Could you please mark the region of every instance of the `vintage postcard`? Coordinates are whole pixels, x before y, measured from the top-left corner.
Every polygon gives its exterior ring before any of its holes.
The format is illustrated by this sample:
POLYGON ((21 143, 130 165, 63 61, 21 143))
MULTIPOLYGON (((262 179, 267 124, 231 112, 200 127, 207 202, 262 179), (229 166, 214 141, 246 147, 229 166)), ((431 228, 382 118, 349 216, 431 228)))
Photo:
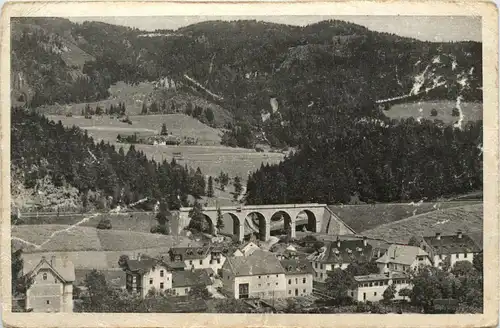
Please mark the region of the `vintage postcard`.
POLYGON ((365 1, 289 3, 65 2, 12 2, 3 7, 1 25, 1 199, 2 203, 1 254, 2 319, 6 327, 482 327, 498 325, 498 13, 495 5, 487 2, 453 2, 365 1))

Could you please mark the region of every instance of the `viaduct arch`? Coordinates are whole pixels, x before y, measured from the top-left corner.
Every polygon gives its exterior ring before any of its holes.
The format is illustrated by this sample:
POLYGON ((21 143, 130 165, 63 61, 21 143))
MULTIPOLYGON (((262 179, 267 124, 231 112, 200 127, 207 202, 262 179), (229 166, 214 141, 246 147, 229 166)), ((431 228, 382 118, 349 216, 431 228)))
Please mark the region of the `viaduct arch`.
MULTIPOLYGON (((239 241, 243 241, 246 232, 250 231, 259 234, 261 240, 269 240, 271 229, 283 225, 292 238, 296 238, 296 225, 307 225, 307 230, 315 232, 321 232, 329 222, 326 220, 332 220, 332 214, 325 204, 312 203, 310 204, 289 204, 232 206, 220 207, 221 215, 229 215, 233 220, 233 234, 237 237, 239 241), (284 219, 279 220, 273 219, 280 216, 284 219)), ((190 207, 184 207, 179 210, 178 225, 179 231, 188 226, 190 221, 189 215, 190 207)), ((217 222, 217 207, 205 207, 202 212, 206 218, 212 222, 211 226, 215 233, 217 222)), ((340 234, 352 234, 356 233, 337 217, 334 217, 336 228, 337 226, 340 234)))

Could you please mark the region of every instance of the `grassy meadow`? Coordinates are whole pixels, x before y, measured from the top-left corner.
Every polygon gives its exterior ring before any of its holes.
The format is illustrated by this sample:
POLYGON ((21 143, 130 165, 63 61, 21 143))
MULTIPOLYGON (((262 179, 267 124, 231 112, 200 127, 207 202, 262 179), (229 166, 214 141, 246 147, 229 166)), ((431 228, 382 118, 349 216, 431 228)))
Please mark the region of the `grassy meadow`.
POLYGON ((473 204, 443 209, 409 217, 405 219, 380 225, 372 229, 364 231, 363 234, 369 237, 382 239, 395 242, 407 242, 413 235, 422 236, 433 235, 437 232, 441 232, 444 235, 454 234, 459 230, 471 235, 478 243, 482 242, 483 220, 483 203, 479 204, 473 204))
MULTIPOLYGON (((175 245, 186 245, 191 241, 186 237, 146 233, 111 229, 112 230, 100 230, 95 228, 78 226, 70 228, 69 225, 43 224, 39 225, 21 225, 12 227, 12 237, 19 238, 31 243, 39 245, 44 244, 39 248, 25 244, 25 252, 76 251, 121 251, 150 248, 169 248, 175 245)), ((20 246, 25 243, 15 238, 16 245, 20 246)))
POLYGON ((469 204, 482 204, 481 200, 475 201, 450 201, 436 202, 414 203, 389 203, 354 205, 330 205, 328 208, 354 230, 359 233, 375 228, 381 225, 402 220, 417 215, 469 204))
POLYGON ((61 115, 48 115, 47 117, 56 122, 60 120, 62 124, 69 127, 74 125, 86 130, 98 143, 101 139, 127 151, 129 144, 118 144, 116 140, 117 134, 130 135, 136 132, 140 135, 154 135, 160 132, 162 124, 166 123, 167 130, 177 136, 198 138, 199 145, 189 145, 171 146, 136 144, 135 148, 144 152, 148 158, 153 158, 158 161, 165 159, 169 161, 173 158, 174 153, 181 153, 181 157, 178 162, 194 168, 199 167, 205 175, 217 176, 221 171, 228 173, 231 178, 237 175, 246 180, 249 173, 258 169, 263 162, 272 164, 281 162, 285 155, 281 153, 263 152, 257 152, 252 149, 226 147, 220 145, 221 132, 204 124, 193 118, 182 114, 167 114, 163 115, 130 116, 133 124, 124 123, 106 116, 89 119, 79 116, 68 117, 61 115))
MULTIPOLYGON (((387 111, 382 111, 385 115, 393 119, 399 119, 412 117, 432 120, 436 119, 441 120, 445 123, 453 123, 457 121, 459 117, 454 117, 451 115, 452 111, 456 106, 456 101, 423 101, 419 102, 403 103, 394 105, 387 111), (431 116, 432 109, 436 109, 437 113, 437 116, 431 116)), ((482 116, 483 107, 482 103, 474 102, 462 102, 461 107, 465 122, 481 120, 482 116)))

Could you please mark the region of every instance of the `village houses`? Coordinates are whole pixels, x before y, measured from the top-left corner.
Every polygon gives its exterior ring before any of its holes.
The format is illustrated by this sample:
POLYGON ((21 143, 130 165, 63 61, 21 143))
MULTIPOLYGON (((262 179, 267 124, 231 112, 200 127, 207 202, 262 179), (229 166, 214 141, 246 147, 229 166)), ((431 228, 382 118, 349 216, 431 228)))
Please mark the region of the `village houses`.
POLYGON ((367 238, 364 236, 362 240, 342 240, 338 239, 334 242, 326 242, 325 245, 318 250, 308 256, 307 259, 311 262, 314 272, 313 280, 317 282, 324 283, 328 276, 328 272, 337 268, 346 269, 351 263, 362 262, 369 262, 372 258, 372 246, 367 242, 367 238))
POLYGON ((286 287, 286 297, 306 296, 312 294, 313 286, 313 269, 310 262, 305 259, 292 258, 288 259, 284 259, 279 262, 285 271, 286 287))
POLYGON ((182 247, 184 248, 177 247, 171 248, 169 252, 170 262, 178 264, 183 263, 186 270, 195 269, 211 269, 216 275, 226 261, 226 257, 223 253, 223 249, 218 246, 211 246, 189 247, 182 247))
POLYGON ((447 263, 451 269, 457 261, 468 261, 472 263, 474 256, 481 252, 481 248, 467 235, 460 231, 453 235, 442 235, 438 232, 433 236, 424 237, 420 246, 425 251, 429 253, 432 264, 436 267, 442 267, 447 261, 447 263))
POLYGON ((183 296, 188 295, 190 290, 195 287, 208 287, 212 285, 212 281, 210 277, 209 270, 212 269, 192 270, 180 271, 174 271, 172 274, 172 294, 178 296, 183 296))
POLYGON ((376 260, 377 265, 380 273, 384 273, 388 271, 409 272, 417 269, 422 266, 432 265, 428 253, 423 250, 420 247, 414 246, 391 244, 386 253, 376 260))
POLYGON ((162 262, 152 258, 144 256, 142 258, 140 255, 138 259, 129 259, 125 268, 126 276, 126 288, 129 292, 138 293, 143 297, 145 297, 149 291, 153 289, 157 291, 165 291, 172 288, 172 274, 166 264, 162 262))
POLYGON ((66 258, 60 259, 53 255, 49 262, 44 255, 41 259, 35 266, 30 268, 29 263, 26 263, 23 269, 25 274, 29 275, 32 279, 32 284, 27 290, 25 308, 34 312, 73 312, 73 283, 75 280, 75 271, 73 263, 66 258))
POLYGON ((399 295, 399 291, 404 288, 409 288, 410 284, 410 278, 406 273, 398 272, 389 272, 359 276, 355 276, 354 279, 357 287, 349 291, 349 295, 353 298, 354 301, 361 302, 371 301, 372 302, 377 302, 382 300, 384 291, 391 285, 394 284, 396 290, 394 299, 396 300, 403 299, 403 296, 399 295))
POLYGON ((210 273, 214 271, 210 268, 202 269, 195 269, 192 267, 187 270, 171 269, 169 263, 145 256, 142 256, 137 259, 129 259, 125 268, 126 276, 126 288, 129 292, 138 293, 144 298, 152 290, 159 292, 166 292, 178 296, 186 296, 193 287, 202 286, 206 287, 212 285, 210 273))
POLYGON ((254 248, 251 246, 240 252, 248 254, 251 247, 252 251, 250 255, 241 255, 227 258, 226 262, 221 271, 221 279, 225 290, 227 294, 237 299, 248 298, 274 299, 301 296, 309 295, 312 293, 313 271, 309 261, 292 258, 284 259, 273 253, 254 248))

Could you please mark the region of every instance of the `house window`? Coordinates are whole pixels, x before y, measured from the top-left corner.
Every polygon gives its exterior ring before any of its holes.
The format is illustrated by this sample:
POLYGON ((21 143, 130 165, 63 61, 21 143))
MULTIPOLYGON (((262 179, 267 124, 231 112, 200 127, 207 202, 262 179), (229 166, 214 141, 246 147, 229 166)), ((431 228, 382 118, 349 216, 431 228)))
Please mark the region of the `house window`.
POLYGON ((318 267, 318 263, 316 261, 315 266, 316 270, 318 267))
POLYGON ((192 265, 193 263, 192 259, 191 261, 190 259, 189 264, 192 265))
POLYGON ((198 261, 200 262, 200 266, 201 265, 203 264, 203 260, 198 261))
POLYGON ((49 305, 50 304, 50 300, 46 300, 46 304, 49 305))
POLYGON ((291 290, 288 290, 288 294, 290 295, 291 294, 291 290))
POLYGON ((278 283, 278 282, 275 283, 277 287, 278 283))
POLYGON ((354 295, 354 292, 352 290, 350 293, 351 297, 355 296, 354 295))
POLYGON ((289 286, 291 284, 292 280, 290 278, 288 281, 289 286))
POLYGON ((258 278, 260 279, 261 277, 259 274, 258 278))
POLYGON ((303 278, 303 284, 307 283, 306 282, 306 278, 303 278))
POLYGON ((468 257, 468 253, 464 253, 464 258, 467 258, 468 257))
POLYGON ((323 276, 323 273, 320 273, 320 277, 322 280, 323 276))
POLYGON ((271 277, 269 276, 268 274, 267 278, 271 277))
POLYGON ((324 267, 323 268, 323 264, 322 265, 321 263, 320 268, 322 271, 324 267))
POLYGON ((374 296, 377 296, 377 292, 374 292, 374 296))
POLYGON ((306 293, 306 289, 303 289, 303 293, 306 293))
POLYGON ((160 277, 164 277, 164 270, 160 270, 160 277))
POLYGON ((150 279, 149 282, 151 284, 153 284, 153 279, 150 279))
POLYGON ((363 300, 366 300, 366 293, 363 293, 363 300))
POLYGON ((457 260, 459 258, 459 254, 457 254, 455 256, 457 260))
POLYGON ((185 293, 188 294, 189 290, 188 288, 185 288, 185 293))
POLYGON ((43 273, 43 277, 42 278, 43 280, 47 280, 47 273, 43 273))
POLYGON ((220 259, 217 259, 217 263, 220 264, 220 259))
POLYGON ((160 289, 164 289, 164 284, 162 281, 160 284, 160 289))
POLYGON ((278 275, 275 276, 278 277, 278 275))
POLYGON ((295 282, 297 285, 298 283, 298 279, 296 277, 295 282))

